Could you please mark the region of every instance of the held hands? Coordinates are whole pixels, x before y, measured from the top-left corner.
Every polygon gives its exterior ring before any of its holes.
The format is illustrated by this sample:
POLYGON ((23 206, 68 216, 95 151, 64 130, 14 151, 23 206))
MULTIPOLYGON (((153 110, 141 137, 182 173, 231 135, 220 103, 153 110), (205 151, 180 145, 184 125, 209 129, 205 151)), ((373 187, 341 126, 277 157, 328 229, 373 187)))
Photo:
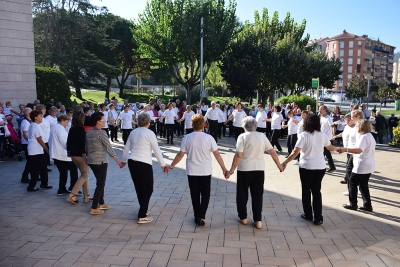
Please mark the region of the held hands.
POLYGON ((230 179, 228 178, 232 175, 231 174, 229 170, 225 170, 224 172, 224 176, 226 179, 230 179))
POLYGON ((120 162, 121 163, 117 165, 121 166, 119 167, 122 168, 127 164, 124 162, 120 162))
POLYGON ((164 165, 166 166, 161 166, 162 169, 164 173, 170 173, 168 172, 173 169, 172 168, 170 165, 164 165))
POLYGON ((336 148, 335 150, 340 154, 346 152, 346 148, 342 147, 343 148, 336 148))
POLYGON ((281 173, 282 172, 286 169, 286 164, 281 163, 283 164, 278 164, 277 166, 281 173))

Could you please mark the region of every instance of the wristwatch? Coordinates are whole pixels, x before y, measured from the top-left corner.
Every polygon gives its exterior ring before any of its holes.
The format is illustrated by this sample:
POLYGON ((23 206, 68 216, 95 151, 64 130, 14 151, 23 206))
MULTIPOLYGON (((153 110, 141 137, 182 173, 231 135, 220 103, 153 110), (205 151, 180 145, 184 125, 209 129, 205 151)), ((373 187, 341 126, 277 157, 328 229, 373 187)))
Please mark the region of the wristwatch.
POLYGON ((229 174, 231 174, 231 175, 235 173, 230 171, 229 170, 229 174))

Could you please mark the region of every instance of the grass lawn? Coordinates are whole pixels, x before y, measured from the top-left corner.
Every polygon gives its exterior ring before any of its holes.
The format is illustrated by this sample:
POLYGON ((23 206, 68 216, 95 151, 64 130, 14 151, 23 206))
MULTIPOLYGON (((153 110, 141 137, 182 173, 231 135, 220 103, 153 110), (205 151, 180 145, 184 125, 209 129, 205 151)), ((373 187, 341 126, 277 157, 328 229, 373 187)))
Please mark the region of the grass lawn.
MULTIPOLYGON (((381 110, 381 115, 386 116, 390 116, 393 112, 397 118, 398 117, 400 116, 400 111, 390 110, 381 110)), ((379 110, 379 108, 376 109, 379 110)))
MULTIPOLYGON (((82 91, 82 96, 84 100, 77 98, 75 92, 72 92, 71 101, 75 100, 79 105, 83 100, 89 101, 95 103, 100 103, 104 102, 105 95, 105 91, 88 91, 84 90, 86 91, 82 91)), ((124 96, 128 98, 130 103, 138 102, 141 103, 147 103, 150 98, 155 98, 155 94, 145 94, 129 93, 124 96)), ((233 97, 217 97, 209 96, 207 99, 210 101, 220 101, 220 103, 224 103, 226 99, 231 103, 237 102, 237 99, 233 97)), ((171 99, 173 98, 173 95, 158 95, 159 98, 161 98, 163 103, 167 103, 171 99)), ((123 103, 123 98, 118 97, 118 93, 110 92, 110 99, 115 96, 119 103, 123 103)))

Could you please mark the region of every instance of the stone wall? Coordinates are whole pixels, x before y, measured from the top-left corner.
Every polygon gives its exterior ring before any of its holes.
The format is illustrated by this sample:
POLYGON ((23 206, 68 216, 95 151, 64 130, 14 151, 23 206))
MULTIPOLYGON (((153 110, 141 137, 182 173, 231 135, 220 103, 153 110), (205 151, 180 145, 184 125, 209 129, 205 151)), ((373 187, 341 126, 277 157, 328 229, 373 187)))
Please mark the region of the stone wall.
POLYGON ((18 110, 18 105, 32 102, 36 97, 36 87, 34 49, 33 24, 31 4, 31 0, 0 0, 0 100, 5 101, 11 101, 13 109, 18 110))

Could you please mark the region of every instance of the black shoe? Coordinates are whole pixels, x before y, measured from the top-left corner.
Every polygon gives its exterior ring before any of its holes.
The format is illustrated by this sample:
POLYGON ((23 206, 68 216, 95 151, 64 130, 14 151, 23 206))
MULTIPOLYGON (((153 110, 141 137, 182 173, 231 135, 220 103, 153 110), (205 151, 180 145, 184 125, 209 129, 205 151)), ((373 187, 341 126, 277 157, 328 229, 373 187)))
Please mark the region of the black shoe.
POLYGON ((52 170, 47 168, 47 172, 51 172, 52 170))
POLYGON ((41 181, 41 180, 40 176, 37 180, 37 181, 41 181))
POLYGON ((30 179, 21 179, 21 183, 25 183, 25 184, 30 182, 30 179))
POLYGON ((373 210, 373 208, 371 207, 359 207, 358 209, 362 211, 372 212, 373 210))
POLYGON ((335 171, 337 169, 334 167, 332 168, 330 168, 326 171, 329 173, 331 173, 335 171))
POLYGON ((72 193, 68 190, 58 190, 57 193, 58 196, 63 196, 61 195, 72 193))
POLYGON ((198 226, 204 226, 205 225, 205 221, 204 220, 199 218, 198 222, 197 223, 198 226))
POLYGON ((340 183, 343 184, 347 184, 347 181, 345 180, 341 180, 340 183))
POLYGON ((167 141, 167 144, 169 144, 169 141, 167 141))
POLYGON ((197 225, 200 220, 200 218, 199 217, 195 217, 194 220, 194 221, 197 225))
POLYGON ((121 142, 119 140, 115 139, 115 142, 121 142))
POLYGON ((321 221, 313 220, 313 224, 318 225, 322 225, 323 223, 323 221, 321 221))
POLYGON ((51 163, 47 163, 47 166, 52 166, 52 164, 51 163))
POLYGON ((52 186, 46 185, 44 186, 40 186, 40 188, 45 189, 51 189, 54 187, 52 186))
POLYGON ((356 210, 357 210, 357 206, 353 206, 348 204, 344 204, 342 205, 345 209, 356 210))
POLYGON ((171 144, 173 145, 174 144, 171 140, 171 144))
POLYGON ((301 214, 301 218, 306 219, 304 220, 312 221, 313 219, 309 217, 308 218, 305 214, 301 214))
POLYGON ((82 192, 80 191, 78 191, 77 195, 82 195, 82 192))
POLYGON ((28 186, 27 191, 31 192, 35 192, 40 190, 37 188, 31 188, 29 187, 28 186))

